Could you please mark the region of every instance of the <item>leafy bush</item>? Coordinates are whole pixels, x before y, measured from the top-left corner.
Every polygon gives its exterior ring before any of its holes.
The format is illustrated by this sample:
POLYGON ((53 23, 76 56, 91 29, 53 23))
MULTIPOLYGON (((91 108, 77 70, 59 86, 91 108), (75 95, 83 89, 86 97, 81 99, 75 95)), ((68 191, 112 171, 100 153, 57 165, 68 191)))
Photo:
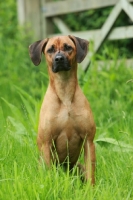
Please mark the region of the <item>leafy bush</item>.
POLYGON ((11 38, 13 39, 16 32, 17 22, 17 17, 16 6, 16 2, 12 0, 6 0, 0 3, 0 37, 2 36, 6 39, 11 38))
POLYGON ((41 87, 42 83, 47 84, 47 81, 40 79, 41 73, 40 75, 40 70, 44 69, 45 72, 46 67, 44 63, 38 67, 40 68, 34 66, 31 61, 29 56, 28 47, 30 43, 28 38, 33 37, 29 34, 25 34, 25 33, 24 29, 20 28, 17 23, 16 5, 16 1, 8 0, 7 3, 5 1, 0 3, 0 62, 1 60, 0 69, 0 74, 1 80, 0 84, 1 96, 5 97, 7 99, 13 99, 14 103, 16 100, 13 96, 13 91, 12 84, 25 88, 25 90, 30 91, 31 95, 35 95, 37 97, 41 97, 37 89, 41 87))

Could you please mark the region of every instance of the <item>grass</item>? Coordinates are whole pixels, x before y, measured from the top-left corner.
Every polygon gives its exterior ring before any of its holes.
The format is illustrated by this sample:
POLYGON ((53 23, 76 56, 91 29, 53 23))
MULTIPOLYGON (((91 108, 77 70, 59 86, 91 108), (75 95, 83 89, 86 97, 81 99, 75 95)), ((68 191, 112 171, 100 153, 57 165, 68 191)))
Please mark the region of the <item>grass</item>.
MULTIPOLYGON (((133 128, 132 123, 133 125, 133 95, 132 93, 133 85, 132 81, 127 81, 132 79, 133 73, 132 69, 126 67, 126 65, 124 61, 118 64, 116 59, 114 57, 114 61, 107 69, 107 61, 103 59, 104 65, 101 70, 98 70, 99 66, 95 59, 91 67, 85 76, 82 71, 79 71, 79 82, 85 94, 89 100, 92 108, 97 126, 97 133, 95 139, 97 160, 96 177, 96 184, 94 188, 91 187, 89 183, 83 185, 78 176, 63 172, 61 168, 56 169, 54 166, 51 170, 46 169, 45 165, 38 167, 38 161, 39 155, 36 143, 36 138, 39 112, 43 96, 46 90, 47 85, 43 83, 40 87, 36 81, 38 88, 38 94, 36 97, 36 90, 33 92, 32 79, 28 80, 30 83, 30 88, 26 89, 23 83, 19 87, 14 85, 16 81, 12 81, 10 86, 8 85, 6 90, 2 87, 1 91, 0 122, 1 131, 0 138, 0 192, 0 200, 6 200, 11 199, 15 200, 20 199, 31 200, 35 199, 40 200, 44 199, 53 200, 69 200, 74 199, 79 200, 84 199, 95 200, 129 200, 133 199, 133 174, 132 170, 133 166, 133 142, 132 138, 133 128)), ((45 81, 47 83, 47 76, 44 71, 41 73, 35 71, 34 74, 39 73, 40 79, 45 81)))
MULTIPOLYGON (((44 165, 42 168, 38 169, 38 155, 36 145, 27 139, 24 138, 23 145, 19 143, 9 134, 5 133, 4 136, 5 136, 1 142, 3 148, 2 148, 1 179, 1 188, 0 193, 1 199, 49 199, 78 199, 109 199, 113 200, 118 199, 132 199, 133 195, 132 190, 132 169, 133 165, 132 162, 132 158, 133 158, 131 153, 113 152, 109 150, 99 147, 97 147, 97 168, 96 179, 97 179, 95 188, 91 188, 89 184, 82 184, 77 176, 71 176, 67 173, 64 173, 60 168, 56 170, 54 166, 52 170, 47 170, 44 165)), ((35 139, 34 137, 30 138, 34 141, 35 139)))

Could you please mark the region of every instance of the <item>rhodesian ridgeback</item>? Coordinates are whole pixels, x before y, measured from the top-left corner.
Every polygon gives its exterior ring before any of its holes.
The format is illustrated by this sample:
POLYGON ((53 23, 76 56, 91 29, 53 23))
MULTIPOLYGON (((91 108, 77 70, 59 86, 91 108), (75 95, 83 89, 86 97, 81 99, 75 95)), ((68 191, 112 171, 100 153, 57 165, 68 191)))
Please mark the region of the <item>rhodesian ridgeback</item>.
POLYGON ((79 86, 77 76, 77 63, 81 63, 84 59, 86 55, 88 50, 88 46, 89 42, 83 39, 69 35, 70 36, 58 36, 48 39, 41 40, 34 43, 29 46, 30 56, 32 61, 35 65, 39 65, 41 61, 41 54, 44 53, 46 60, 48 68, 49 80, 49 84, 41 107, 37 141, 38 147, 42 154, 45 163, 49 168, 52 163, 61 164, 68 164, 70 170, 76 165, 81 166, 81 164, 78 165, 77 162, 81 151, 83 146, 84 156, 84 160, 85 164, 82 168, 84 168, 84 176, 85 180, 89 180, 93 185, 95 181, 94 175, 95 169, 95 147, 93 141, 96 129, 89 103, 79 86))

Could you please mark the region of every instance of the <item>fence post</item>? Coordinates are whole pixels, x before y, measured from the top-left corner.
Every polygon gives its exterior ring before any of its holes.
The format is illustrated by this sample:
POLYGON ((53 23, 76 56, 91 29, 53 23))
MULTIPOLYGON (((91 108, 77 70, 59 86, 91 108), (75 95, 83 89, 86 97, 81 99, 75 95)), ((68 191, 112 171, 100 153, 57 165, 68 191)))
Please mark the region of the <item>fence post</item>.
POLYGON ((42 38, 46 38, 47 36, 52 34, 54 31, 54 25, 51 18, 45 17, 45 13, 47 12, 47 8, 46 3, 51 1, 53 0, 41 0, 41 20, 42 18, 41 25, 42 27, 41 28, 42 38))
POLYGON ((19 24, 22 25, 24 24, 26 20, 25 17, 25 0, 17 0, 17 4, 18 18, 19 24))
POLYGON ((32 35, 37 39, 41 38, 41 20, 40 7, 40 3, 36 0, 17 0, 18 17, 19 24, 22 26, 25 26, 26 24, 26 30, 34 34, 32 35))

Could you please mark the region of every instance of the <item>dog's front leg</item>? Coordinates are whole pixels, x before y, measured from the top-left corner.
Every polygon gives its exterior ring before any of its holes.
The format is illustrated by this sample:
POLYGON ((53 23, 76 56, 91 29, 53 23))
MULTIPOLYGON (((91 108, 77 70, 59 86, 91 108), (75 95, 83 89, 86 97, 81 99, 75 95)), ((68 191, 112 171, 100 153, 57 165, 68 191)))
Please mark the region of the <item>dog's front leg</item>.
POLYGON ((50 168, 51 164, 51 145, 47 142, 46 142, 42 145, 41 149, 42 157, 43 158, 46 165, 50 168))
POLYGON ((95 146, 93 142, 88 140, 88 138, 85 143, 84 149, 84 153, 85 167, 85 178, 86 180, 90 180, 92 185, 93 184, 95 183, 94 172, 95 174, 95 146))

